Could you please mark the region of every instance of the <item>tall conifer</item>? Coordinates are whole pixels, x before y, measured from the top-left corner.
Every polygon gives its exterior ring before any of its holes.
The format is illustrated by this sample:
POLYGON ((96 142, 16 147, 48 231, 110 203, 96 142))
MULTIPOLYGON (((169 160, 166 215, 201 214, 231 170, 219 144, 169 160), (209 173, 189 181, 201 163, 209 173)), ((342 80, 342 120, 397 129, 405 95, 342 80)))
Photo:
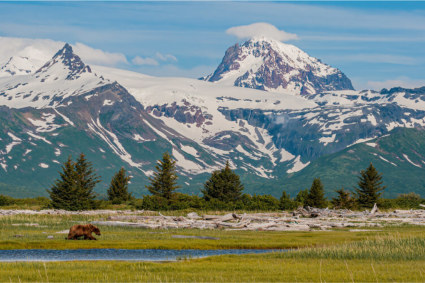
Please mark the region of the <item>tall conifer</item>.
POLYGON ((322 208, 326 207, 326 200, 324 196, 324 190, 323 185, 320 179, 321 178, 315 178, 310 189, 309 193, 305 202, 305 206, 306 205, 311 207, 322 208))
POLYGON ((379 199, 382 194, 382 192, 386 187, 382 185, 383 183, 382 179, 382 175, 378 173, 371 162, 369 166, 366 170, 362 170, 359 177, 358 188, 356 188, 357 198, 358 203, 360 207, 367 208, 372 208, 376 202, 377 203, 379 199))
POLYGON ((122 167, 114 176, 111 181, 110 187, 109 188, 107 192, 108 196, 108 199, 113 202, 111 203, 118 204, 129 200, 133 198, 132 197, 130 193, 128 191, 128 184, 131 178, 128 176, 126 176, 126 172, 124 168, 122 167))
POLYGON ((50 190, 48 192, 52 201, 52 206, 57 209, 74 210, 94 209, 94 199, 96 196, 93 190, 96 184, 100 182, 99 178, 92 167, 91 163, 86 160, 84 154, 81 154, 77 161, 78 162, 73 162, 70 155, 62 167, 62 172, 59 172, 60 176, 54 183, 50 190))
POLYGON ((156 171, 153 176, 149 178, 151 184, 145 187, 154 195, 162 197, 170 201, 174 195, 174 191, 179 188, 177 181, 178 177, 176 173, 175 162, 167 152, 162 155, 163 156, 162 160, 158 160, 156 167, 156 171))

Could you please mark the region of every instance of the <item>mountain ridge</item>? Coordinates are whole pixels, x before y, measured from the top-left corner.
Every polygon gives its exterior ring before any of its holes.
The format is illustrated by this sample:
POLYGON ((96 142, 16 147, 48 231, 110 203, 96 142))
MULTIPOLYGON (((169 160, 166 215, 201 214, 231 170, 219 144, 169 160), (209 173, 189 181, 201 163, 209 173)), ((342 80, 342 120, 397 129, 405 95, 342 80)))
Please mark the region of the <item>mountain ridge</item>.
POLYGON ((349 146, 389 134, 394 128, 401 127, 423 129, 425 125, 425 94, 422 90, 394 89, 385 92, 344 90, 306 94, 257 90, 183 78, 160 78, 112 68, 86 65, 66 44, 37 71, 26 75, 17 75, 0 79, 0 176, 3 183, 12 187, 6 191, 13 194, 13 185, 19 193, 30 187, 36 194, 43 194, 46 187, 53 182, 62 161, 70 154, 76 156, 83 150, 104 177, 98 190, 103 193, 113 172, 124 166, 133 177, 131 190, 137 195, 147 193, 145 187, 157 161, 166 150, 176 159, 182 192, 197 193, 210 173, 222 167, 228 159, 245 184, 246 192, 280 194, 286 178, 310 168, 315 161, 327 155, 343 151, 349 146), (30 177, 37 175, 44 177, 40 180, 30 177))

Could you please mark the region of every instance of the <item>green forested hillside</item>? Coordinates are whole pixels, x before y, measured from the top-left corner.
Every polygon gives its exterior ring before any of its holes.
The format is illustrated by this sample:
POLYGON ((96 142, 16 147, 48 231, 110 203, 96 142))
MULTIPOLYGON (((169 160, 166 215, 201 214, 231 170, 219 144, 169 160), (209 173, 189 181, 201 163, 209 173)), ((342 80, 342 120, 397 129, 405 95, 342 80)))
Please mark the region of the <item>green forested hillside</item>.
MULTIPOLYGON (((314 161, 302 171, 286 176, 280 180, 282 188, 286 190, 292 194, 296 194, 300 189, 304 189, 310 186, 313 179, 317 177, 321 178, 324 184, 328 196, 332 195, 333 191, 342 187, 351 190, 356 186, 360 170, 365 169, 371 161, 379 172, 383 173, 383 180, 387 188, 384 193, 384 197, 394 197, 401 193, 414 192, 424 196, 425 194, 425 131, 416 129, 397 128, 388 135, 380 138, 363 143, 354 145, 348 148, 336 153, 322 157, 314 161)), ((278 195, 277 191, 274 195, 278 195)))

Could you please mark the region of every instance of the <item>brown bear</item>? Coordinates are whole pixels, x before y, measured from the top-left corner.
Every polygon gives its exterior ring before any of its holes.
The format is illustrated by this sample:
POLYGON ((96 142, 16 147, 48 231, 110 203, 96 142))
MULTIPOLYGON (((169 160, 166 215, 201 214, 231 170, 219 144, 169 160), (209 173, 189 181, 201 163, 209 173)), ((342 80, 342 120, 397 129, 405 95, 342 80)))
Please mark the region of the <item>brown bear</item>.
POLYGON ((92 236, 92 232, 99 236, 101 235, 100 230, 95 226, 91 224, 87 224, 83 225, 78 224, 71 227, 67 238, 65 239, 72 240, 76 240, 80 237, 84 236, 84 239, 95 240, 97 239, 92 236))

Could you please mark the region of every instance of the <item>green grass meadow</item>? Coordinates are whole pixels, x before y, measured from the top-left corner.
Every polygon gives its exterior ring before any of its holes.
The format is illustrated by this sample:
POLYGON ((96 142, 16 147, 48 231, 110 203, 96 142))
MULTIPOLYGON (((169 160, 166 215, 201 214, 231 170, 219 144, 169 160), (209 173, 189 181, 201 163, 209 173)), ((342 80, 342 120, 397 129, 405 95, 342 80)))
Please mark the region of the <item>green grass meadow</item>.
POLYGON ((70 262, 20 262, 0 263, 0 282, 67 282, 71 281, 86 282, 131 282, 138 281, 161 282, 185 282, 189 281, 204 282, 288 281, 293 282, 383 282, 396 281, 421 282, 425 281, 425 227, 411 226, 395 226, 380 228, 376 230, 352 232, 347 229, 330 231, 292 232, 209 230, 186 229, 152 230, 136 228, 112 227, 99 226, 102 233, 98 241, 65 241, 65 234, 56 234, 55 232, 64 230, 76 223, 85 223, 95 220, 105 219, 105 216, 57 216, 53 215, 33 216, 0 216, 0 249, 31 249, 40 248, 63 249, 90 248, 131 248, 204 249, 248 248, 294 249, 288 252, 250 255, 229 255, 169 262, 76 261, 70 262), (171 235, 194 235, 216 237, 220 240, 184 239, 174 239, 171 235), (38 223, 39 226, 25 226, 29 223, 38 223), (54 239, 47 239, 48 235, 53 235, 54 239))

